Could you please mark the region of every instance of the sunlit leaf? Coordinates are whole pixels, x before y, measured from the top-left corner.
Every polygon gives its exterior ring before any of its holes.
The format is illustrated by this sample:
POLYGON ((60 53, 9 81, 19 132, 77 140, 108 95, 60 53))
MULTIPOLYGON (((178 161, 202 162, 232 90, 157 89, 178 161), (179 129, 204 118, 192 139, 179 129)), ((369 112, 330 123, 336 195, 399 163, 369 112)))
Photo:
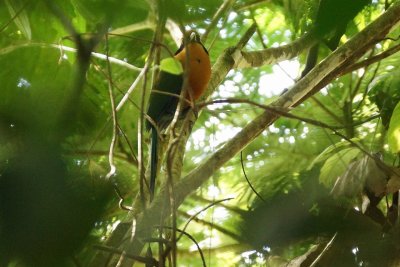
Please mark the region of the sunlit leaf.
POLYGON ((329 157, 321 168, 320 181, 322 183, 327 187, 332 187, 336 181, 336 179, 340 177, 345 171, 348 167, 349 164, 361 154, 361 152, 358 148, 350 147, 351 148, 346 148, 339 151, 329 157))
POLYGON ((387 184, 387 191, 391 193, 394 193, 400 190, 400 168, 391 168, 392 170, 392 174, 387 184))
POLYGON ((390 120, 388 132, 388 142, 390 149, 393 153, 397 153, 400 152, 400 101, 396 106, 393 112, 392 116, 390 120))
POLYGON ((337 180, 331 192, 336 196, 343 196, 347 197, 352 198, 360 196, 364 189, 365 188, 371 193, 378 197, 384 193, 386 189, 386 182, 387 174, 380 168, 379 168, 374 159, 372 159, 367 155, 359 160, 350 163, 344 173, 337 180))
POLYGON ((25 9, 26 7, 25 1, 17 0, 5 0, 8 9, 10 14, 18 28, 25 37, 29 40, 31 40, 32 36, 30 23, 25 9))
POLYGON ((183 68, 181 62, 176 59, 171 57, 163 59, 160 63, 160 70, 166 72, 176 75, 179 75, 183 73, 183 68))
MULTIPOLYGON (((347 147, 352 146, 352 144, 345 140, 343 141, 341 141, 328 147, 314 159, 312 163, 310 164, 309 169, 310 169, 315 165, 319 163, 323 162, 333 155, 334 154, 341 150, 346 148, 347 147)), ((354 142, 360 141, 358 140, 360 139, 356 138, 351 140, 354 142)))

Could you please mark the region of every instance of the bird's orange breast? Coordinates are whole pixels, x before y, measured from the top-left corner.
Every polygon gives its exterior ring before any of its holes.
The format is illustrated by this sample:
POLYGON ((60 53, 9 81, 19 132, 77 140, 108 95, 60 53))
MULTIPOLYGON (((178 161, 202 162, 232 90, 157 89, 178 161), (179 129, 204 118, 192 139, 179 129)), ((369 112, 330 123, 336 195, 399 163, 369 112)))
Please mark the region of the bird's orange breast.
MULTIPOLYGON (((188 76, 190 88, 188 89, 192 91, 188 94, 196 100, 203 94, 207 87, 211 76, 211 65, 208 53, 207 53, 202 45, 198 43, 190 43, 186 46, 189 52, 189 67, 188 76)), ((186 49, 184 49, 175 56, 182 64, 185 69, 187 59, 186 58, 186 49)))

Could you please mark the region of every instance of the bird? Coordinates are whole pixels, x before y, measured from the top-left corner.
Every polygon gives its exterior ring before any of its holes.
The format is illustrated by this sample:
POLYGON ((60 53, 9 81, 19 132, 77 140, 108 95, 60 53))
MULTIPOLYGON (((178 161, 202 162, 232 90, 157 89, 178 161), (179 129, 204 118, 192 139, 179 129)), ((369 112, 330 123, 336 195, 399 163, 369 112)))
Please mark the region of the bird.
POLYGON ((180 74, 171 73, 161 69, 157 80, 151 92, 148 107, 147 114, 150 119, 146 120, 146 127, 151 133, 150 164, 150 201, 154 196, 158 156, 158 138, 157 129, 162 130, 167 128, 171 122, 173 118, 179 102, 179 97, 184 89, 184 78, 187 78, 188 86, 185 97, 187 101, 184 101, 184 106, 187 111, 188 103, 192 103, 200 98, 207 88, 211 75, 211 64, 209 54, 207 50, 200 40, 200 35, 195 31, 191 31, 187 33, 189 37, 186 44, 183 38, 181 45, 175 53, 174 57, 181 65, 184 71, 180 74))

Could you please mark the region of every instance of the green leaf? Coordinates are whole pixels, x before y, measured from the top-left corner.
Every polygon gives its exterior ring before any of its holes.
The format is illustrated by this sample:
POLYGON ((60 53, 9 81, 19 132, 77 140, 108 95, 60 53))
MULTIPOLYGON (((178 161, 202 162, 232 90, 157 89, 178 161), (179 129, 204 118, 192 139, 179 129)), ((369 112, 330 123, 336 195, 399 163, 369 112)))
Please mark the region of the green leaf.
POLYGON ((394 153, 396 153, 400 152, 400 102, 398 102, 393 112, 392 116, 390 120, 388 132, 388 142, 390 150, 394 153))
POLYGON ((182 64, 176 59, 171 57, 169 58, 163 59, 160 63, 160 67, 161 71, 167 72, 175 75, 179 75, 183 73, 183 69, 182 64))
POLYGON ((364 188, 367 188, 369 193, 374 193, 374 195, 378 197, 384 195, 386 188, 386 182, 387 174, 380 168, 378 166, 374 159, 370 158, 368 155, 364 155, 361 159, 351 162, 348 166, 344 173, 338 178, 332 191, 334 196, 342 196, 352 198, 359 196, 363 191, 364 188))
POLYGON ((21 1, 17 0, 12 1, 6 0, 5 1, 10 14, 18 28, 22 33, 28 40, 31 40, 32 35, 31 32, 31 28, 29 20, 25 10, 20 11, 22 10, 20 9, 25 9, 24 5, 21 1))
MULTIPOLYGON (((313 161, 308 168, 308 169, 312 169, 316 164, 323 162, 334 155, 339 151, 347 147, 352 146, 352 144, 345 140, 334 144, 328 147, 317 156, 313 161)), ((351 138, 352 141, 357 143, 360 139, 358 138, 351 138)))
POLYGON ((320 182, 327 187, 333 187, 338 177, 340 177, 346 170, 351 162, 361 154, 361 152, 358 148, 352 147, 350 148, 346 148, 340 151, 339 151, 329 158, 325 162, 321 169, 320 178, 320 182))

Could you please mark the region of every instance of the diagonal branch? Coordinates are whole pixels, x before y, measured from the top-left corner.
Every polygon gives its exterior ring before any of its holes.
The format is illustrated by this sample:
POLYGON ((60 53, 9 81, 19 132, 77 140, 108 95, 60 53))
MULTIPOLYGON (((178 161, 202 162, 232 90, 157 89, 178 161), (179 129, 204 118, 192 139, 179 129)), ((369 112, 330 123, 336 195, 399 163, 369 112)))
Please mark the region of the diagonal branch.
POLYGON ((364 60, 356 63, 347 67, 343 70, 343 73, 346 73, 351 72, 360 68, 369 66, 382 60, 400 51, 400 44, 398 44, 384 51, 379 54, 375 55, 364 60))
POLYGON ((231 8, 235 1, 233 0, 225 0, 215 14, 211 22, 208 26, 205 32, 202 36, 202 42, 204 43, 208 36, 212 28, 213 29, 214 29, 220 19, 229 8, 231 8))
POLYGON ((235 59, 240 52, 255 32, 257 27, 257 26, 254 22, 251 27, 248 29, 244 35, 239 41, 236 46, 231 47, 226 49, 222 55, 218 57, 212 68, 212 75, 206 91, 199 101, 202 101, 208 98, 225 78, 229 71, 234 68, 235 63, 238 59, 235 59))

